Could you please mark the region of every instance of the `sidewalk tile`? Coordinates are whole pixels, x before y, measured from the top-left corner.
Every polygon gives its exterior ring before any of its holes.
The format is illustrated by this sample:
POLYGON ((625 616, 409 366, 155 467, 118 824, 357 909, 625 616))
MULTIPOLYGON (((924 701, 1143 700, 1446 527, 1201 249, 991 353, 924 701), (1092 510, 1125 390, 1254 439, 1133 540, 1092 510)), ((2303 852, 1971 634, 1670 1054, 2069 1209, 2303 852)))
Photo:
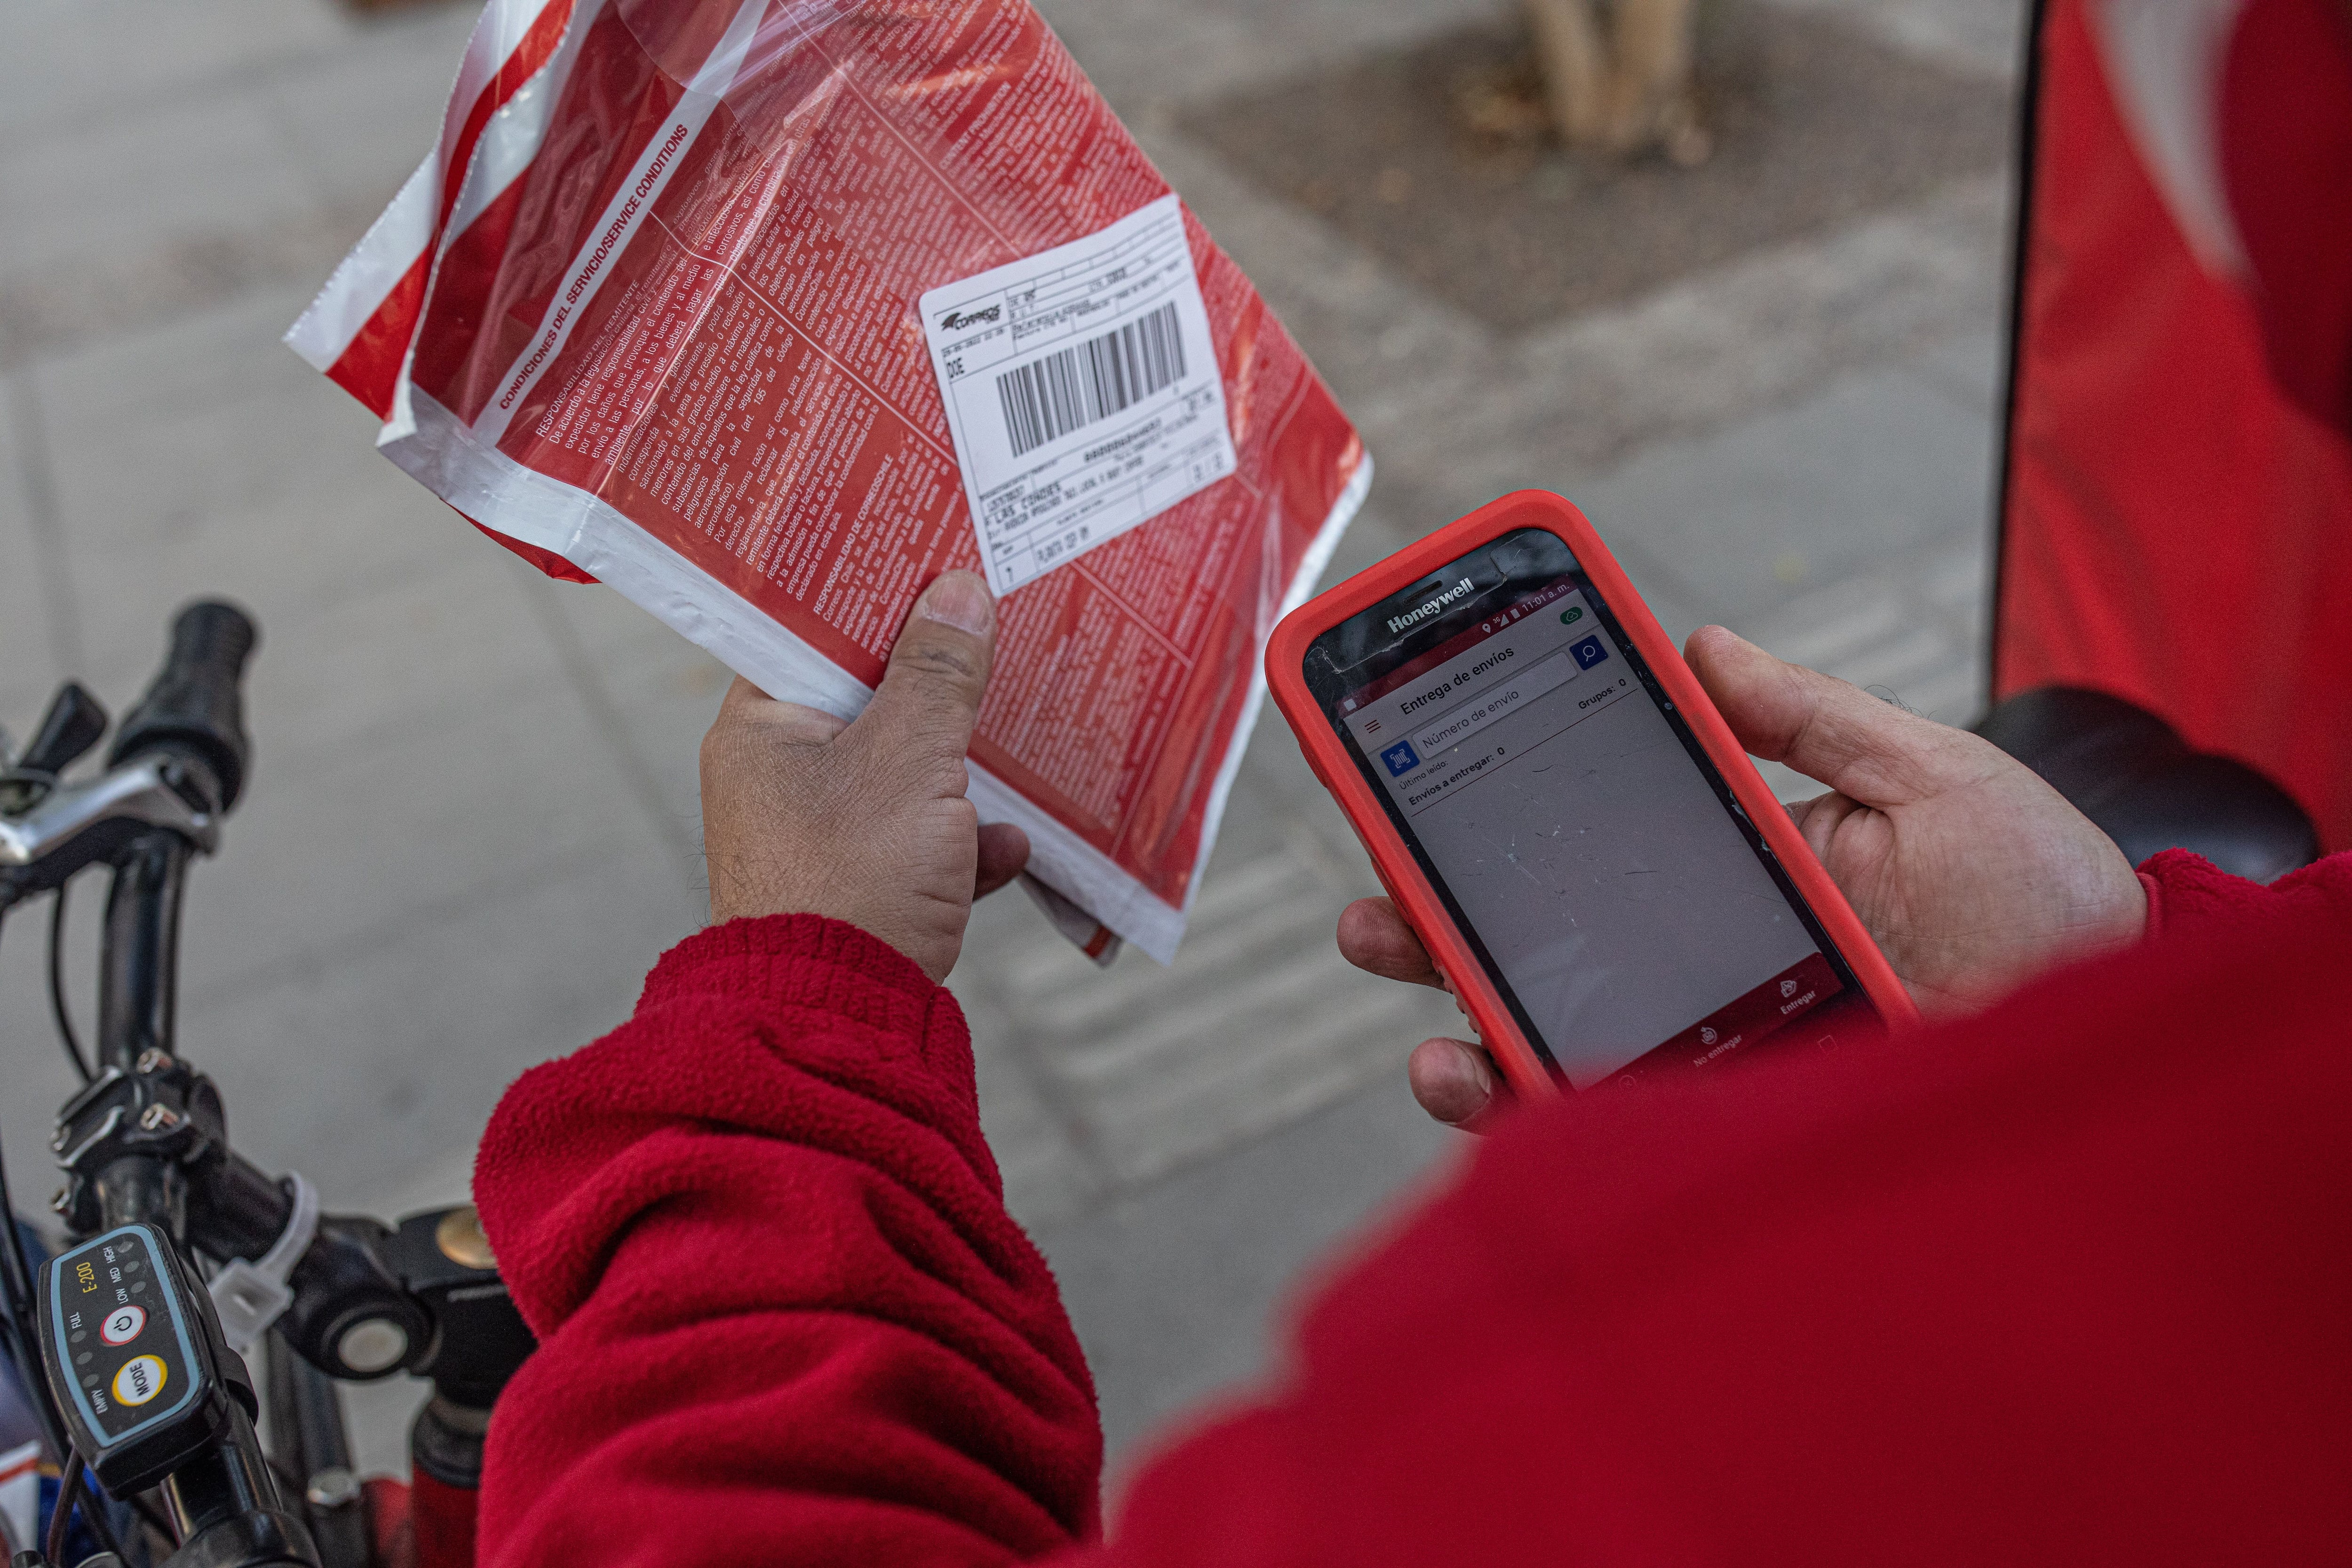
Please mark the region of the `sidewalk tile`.
POLYGON ((8 90, 0 94, 0 146, 63 128, 81 134, 93 122, 122 122, 152 104, 226 96, 247 71, 330 47, 352 36, 360 27, 334 0, 211 0, 194 7, 171 0, 17 0, 9 6, 8 90))
POLYGON ((1984 422, 1956 414, 1948 401, 1897 371, 1851 374, 1801 405, 1757 417, 1711 436, 1659 445, 1584 489, 1584 505, 1606 535, 1639 541, 1655 559, 1674 561, 1677 574, 1731 616, 1757 616, 1807 584, 1842 578, 1941 536, 1981 530, 1990 434, 1984 422))
POLYGON ((1170 100, 1207 98, 1251 82, 1279 79, 1366 50, 1391 46, 1505 11, 1508 0, 1214 0, 1171 4, 1167 0, 1047 0, 1039 7, 1091 78, 1123 116, 1144 117, 1170 100))
POLYGON ((386 17, 352 37, 345 47, 270 71, 256 91, 320 197, 370 222, 433 148, 460 57, 466 47, 478 8, 446 4, 386 17))
POLYGON ((1953 394, 1972 412, 1986 411, 1989 417, 2000 419, 2008 368, 2006 332, 1990 321, 1974 330, 1951 334, 1923 352, 1914 361, 1920 372, 1953 394))
POLYGON ((1264 1367, 1295 1309, 1347 1254, 1332 1250, 1375 1212, 1410 1201, 1417 1184, 1440 1178, 1475 1142, 1431 1122, 1408 1096, 1400 1069, 1219 1161, 1196 1166, 1076 1220, 1038 1233, 1096 1373, 1113 1478, 1141 1457, 1137 1441, 1188 1405, 1264 1367))
MULTIPOLYGON (((224 984, 223 968, 190 948, 193 985, 181 1021, 183 1053, 220 1082, 238 1149, 268 1170, 301 1169, 318 1184, 328 1205, 369 1211, 409 1194, 417 1170, 460 1168, 503 1088, 527 1067, 581 1047, 627 1017, 645 974, 663 950, 691 931, 695 922, 656 892, 662 879, 646 847, 616 845, 560 874, 506 889, 468 910, 414 919, 377 938, 259 978, 224 984)), ((200 877, 193 885, 187 916, 192 931, 229 915, 200 877)))
POLYGON ((67 607, 52 605, 39 556, 30 501, 31 476, 26 473, 20 450, 16 415, 21 391, 7 375, 0 375, 0 722, 23 744, 38 721, 38 709, 63 673, 55 668, 56 641, 50 617, 67 607))
POLYGON ((1122 1181, 1139 1181, 1242 1143, 1384 1072, 1400 1071, 1406 1051, 1426 1035, 1461 1027, 1452 1003, 1438 993, 1383 982, 1351 969, 1337 953, 1332 933, 1342 896, 1294 855, 1277 851, 1247 861, 1224 854, 1204 886, 1186 946, 1169 971, 1125 961, 1107 976, 1069 974, 1055 984, 1041 966, 1007 979, 1009 1005, 1049 1074, 1079 1111, 1105 1159, 1122 1181))
POLYGON ((84 637, 99 673, 145 673, 170 609, 197 592, 223 593, 251 605, 268 626, 326 615, 349 599, 481 550, 481 536, 373 449, 373 418, 275 341, 303 300, 277 290, 235 307, 82 349, 31 371, 49 437, 60 514, 76 579, 82 586, 84 637))
POLYGON ((976 906, 960 962, 947 982, 965 1013, 973 1037, 982 1122, 1003 1177, 1007 1206, 1016 1219, 1031 1228, 1067 1218, 1085 1208, 1102 1191, 1103 1176, 1095 1161, 1078 1145, 1076 1130, 1035 1084, 1029 1044, 1000 999, 1003 954, 1040 940, 1041 918, 1018 888, 1004 889, 976 906))
MULTIPOLYGON (((323 951, 368 946, 415 920, 454 920, 510 882, 583 860, 667 861, 667 852, 634 795, 603 762, 600 740, 565 683, 551 676, 535 686, 509 684, 423 716, 409 731, 347 748, 294 777, 273 776, 262 753, 247 800, 226 825, 220 860, 199 869, 194 883, 205 914, 186 929, 191 995, 237 984, 242 977, 323 951)), ((684 901, 674 868, 633 890, 635 900, 667 910, 684 901)))
MULTIPOLYGON (((630 762, 657 799, 666 831, 677 842, 698 847, 700 840, 699 746, 733 678, 715 658, 610 588, 541 580, 530 585, 534 615, 555 617, 563 628, 568 645, 556 651, 568 667, 575 657, 581 665, 572 676, 592 680, 601 701, 608 704, 630 762)), ((521 573, 536 575, 518 561, 521 573)))
MULTIPOLYGON (((398 574, 339 601, 327 613, 303 616, 296 606, 254 606, 262 639, 248 670, 247 710, 259 765, 286 786, 331 773, 354 756, 399 747, 463 715, 525 700, 544 701, 561 672, 525 597, 527 564, 478 555, 470 540, 457 539, 450 561, 428 563, 415 574, 398 574)), ((150 640, 159 655, 164 628, 159 621, 150 640)), ((480 552, 505 557, 483 540, 480 552)))
POLYGON ((1870 28, 1888 42, 1927 58, 1998 81, 2013 79, 2021 57, 2022 28, 2027 7, 2023 0, 1773 0, 1790 10, 1827 11, 1870 28))
POLYGON ((278 131, 259 107, 237 97, 187 100, 145 110, 128 110, 100 126, 17 141, 0 162, 0 201, 12 215, 39 214, 40 221, 0 225, 0 277, 12 280, 152 250, 183 237, 273 224, 318 211, 318 199, 278 131))

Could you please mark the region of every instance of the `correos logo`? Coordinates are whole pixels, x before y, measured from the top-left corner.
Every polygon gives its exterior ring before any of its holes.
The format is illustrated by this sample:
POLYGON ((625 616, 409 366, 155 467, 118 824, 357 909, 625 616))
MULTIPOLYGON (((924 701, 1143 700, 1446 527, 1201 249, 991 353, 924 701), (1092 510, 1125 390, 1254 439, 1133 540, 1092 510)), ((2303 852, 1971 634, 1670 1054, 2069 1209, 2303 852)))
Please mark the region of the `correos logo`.
POLYGON ((1472 581, 1464 578, 1455 585, 1405 614, 1389 618, 1387 625, 1391 634, 1400 633, 1434 615, 1446 605, 1466 596, 1472 590, 1472 581))

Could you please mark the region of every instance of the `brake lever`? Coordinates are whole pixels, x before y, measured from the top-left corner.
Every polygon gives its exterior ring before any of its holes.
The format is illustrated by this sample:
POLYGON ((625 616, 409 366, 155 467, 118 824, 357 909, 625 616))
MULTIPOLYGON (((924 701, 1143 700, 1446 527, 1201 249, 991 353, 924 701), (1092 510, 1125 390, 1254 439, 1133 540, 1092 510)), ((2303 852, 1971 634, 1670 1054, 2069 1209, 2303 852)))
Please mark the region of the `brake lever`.
POLYGON ((211 853, 219 842, 219 818, 189 762, 166 754, 149 753, 85 783, 54 787, 20 816, 0 816, 0 907, 57 886, 85 867, 107 858, 123 841, 142 831, 161 827, 179 835, 202 853, 211 853))
POLYGON ((102 739, 109 721, 105 707, 79 682, 68 681, 59 688, 23 753, 9 761, 5 745, 0 745, 0 815, 22 814, 57 788, 62 773, 102 739))

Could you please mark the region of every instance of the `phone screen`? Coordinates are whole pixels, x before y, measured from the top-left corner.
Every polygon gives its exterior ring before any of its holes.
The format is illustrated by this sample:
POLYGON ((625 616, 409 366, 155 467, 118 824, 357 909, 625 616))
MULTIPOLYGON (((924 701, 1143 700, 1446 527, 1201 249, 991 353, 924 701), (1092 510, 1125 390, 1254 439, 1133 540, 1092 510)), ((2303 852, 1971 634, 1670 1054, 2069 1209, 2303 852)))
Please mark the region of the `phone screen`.
POLYGON ((1872 1011, 1853 975, 1562 540, 1544 529, 1524 529, 1483 547, 1317 638, 1305 659, 1307 683, 1527 1035, 1574 1088, 1719 1065, 1771 1037, 1823 1047, 1872 1011))

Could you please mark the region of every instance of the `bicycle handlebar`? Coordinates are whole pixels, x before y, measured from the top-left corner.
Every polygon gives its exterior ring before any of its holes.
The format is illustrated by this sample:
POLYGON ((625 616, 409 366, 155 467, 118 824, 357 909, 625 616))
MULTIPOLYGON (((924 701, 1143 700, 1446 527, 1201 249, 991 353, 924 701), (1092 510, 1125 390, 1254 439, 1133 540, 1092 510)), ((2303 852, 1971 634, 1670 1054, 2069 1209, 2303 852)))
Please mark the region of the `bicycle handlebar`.
POLYGON ((58 776, 103 733, 105 711, 87 691, 72 682, 61 689, 26 754, 0 773, 0 911, 37 893, 60 887, 83 868, 102 862, 119 866, 166 839, 177 839, 194 852, 209 853, 216 845, 219 822, 241 794, 250 755, 239 683, 258 636, 245 613, 221 602, 198 602, 180 611, 163 667, 120 728, 104 775, 68 784, 58 776))
POLYGON ((220 791, 219 809, 226 814, 240 795, 250 746, 244 726, 241 682, 245 666, 257 642, 258 633, 250 618, 231 605, 207 600, 188 605, 174 620, 167 662, 139 703, 124 718, 109 757, 110 767, 146 750, 174 749, 193 752, 211 768, 220 791))
MULTIPOLYGON (((238 799, 250 761, 239 684, 258 637, 251 619, 230 605, 202 601, 175 616, 165 665, 122 722, 100 777, 68 784, 58 775, 103 731, 103 710, 79 687, 62 691, 28 758, 0 773, 0 912, 93 865, 112 869, 101 954, 96 1077, 60 1109, 53 1145, 68 1180, 55 1205, 69 1233, 83 1237, 131 1222, 156 1226, 173 1247, 213 1258, 241 1325, 230 1342, 242 1349, 264 1330, 308 1365, 307 1377, 374 1378, 404 1369, 432 1377, 445 1424, 461 1415, 477 1422, 446 1443, 448 1473, 425 1467, 447 1488, 478 1469, 481 1418, 533 1342, 479 1243, 448 1211, 412 1216, 396 1231, 364 1217, 318 1215, 297 1258, 237 1277, 235 1269, 276 1252, 294 1224, 296 1184, 276 1181, 229 1148, 218 1089, 177 1057, 174 1025, 181 897, 191 861, 216 847, 220 819, 238 799)), ((212 1444, 169 1481, 187 1536, 170 1568, 247 1568, 320 1561, 304 1531, 305 1503, 282 1510, 278 1485, 241 1407, 212 1444)), ((366 1543, 344 1518, 330 1563, 357 1563, 366 1543)), ((329 1447, 299 1444, 307 1465, 329 1447)), ((423 1421, 413 1442, 421 1457, 429 1447, 423 1421)))

